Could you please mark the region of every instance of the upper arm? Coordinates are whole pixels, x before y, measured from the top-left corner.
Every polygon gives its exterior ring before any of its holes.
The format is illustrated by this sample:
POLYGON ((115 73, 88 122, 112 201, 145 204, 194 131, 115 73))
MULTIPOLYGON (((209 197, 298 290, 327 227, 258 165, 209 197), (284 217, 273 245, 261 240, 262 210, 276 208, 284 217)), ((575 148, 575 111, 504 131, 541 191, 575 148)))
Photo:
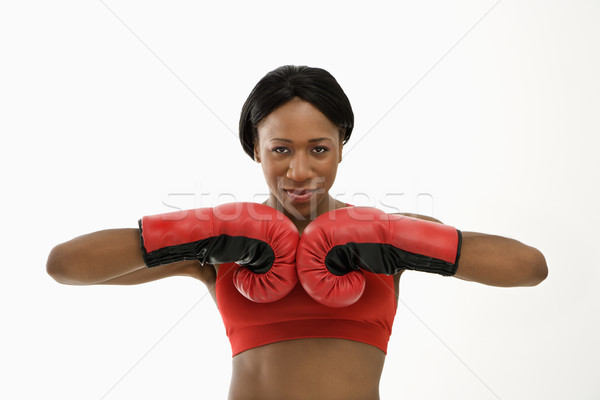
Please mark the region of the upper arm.
POLYGON ((545 280, 548 274, 548 269, 545 258, 539 250, 513 239, 495 235, 462 231, 463 238, 460 257, 455 277, 469 281, 473 281, 493 286, 507 287, 522 286, 534 286, 545 280))
POLYGON ((211 277, 210 272, 215 270, 213 266, 202 267, 197 260, 178 262, 148 269, 145 265, 140 245, 139 230, 134 228, 112 229, 85 234, 54 247, 49 254, 46 266, 46 272, 61 284, 77 285, 116 284, 128 285, 144 283, 172 276, 187 276, 194 277, 202 281, 211 277))

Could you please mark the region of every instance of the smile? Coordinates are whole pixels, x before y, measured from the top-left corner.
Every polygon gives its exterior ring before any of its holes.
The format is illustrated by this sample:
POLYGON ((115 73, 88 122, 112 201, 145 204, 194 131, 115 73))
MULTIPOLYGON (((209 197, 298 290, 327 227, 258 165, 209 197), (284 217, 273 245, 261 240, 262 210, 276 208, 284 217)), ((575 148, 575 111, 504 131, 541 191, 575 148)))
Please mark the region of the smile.
POLYGON ((289 199, 293 200, 291 201, 302 202, 307 201, 311 199, 312 195, 316 192, 316 189, 284 189, 285 192, 289 199))

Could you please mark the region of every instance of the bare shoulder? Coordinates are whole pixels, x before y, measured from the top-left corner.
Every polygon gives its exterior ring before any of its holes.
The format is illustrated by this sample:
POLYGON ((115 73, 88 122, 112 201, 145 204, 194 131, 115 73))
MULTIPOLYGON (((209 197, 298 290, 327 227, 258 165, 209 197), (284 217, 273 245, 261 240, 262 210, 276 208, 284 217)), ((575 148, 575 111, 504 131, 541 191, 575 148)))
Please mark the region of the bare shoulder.
POLYGON ((411 213, 391 213, 395 215, 400 215, 407 216, 413 218, 421 219, 429 221, 438 223, 442 223, 441 221, 437 219, 432 217, 419 214, 411 213))

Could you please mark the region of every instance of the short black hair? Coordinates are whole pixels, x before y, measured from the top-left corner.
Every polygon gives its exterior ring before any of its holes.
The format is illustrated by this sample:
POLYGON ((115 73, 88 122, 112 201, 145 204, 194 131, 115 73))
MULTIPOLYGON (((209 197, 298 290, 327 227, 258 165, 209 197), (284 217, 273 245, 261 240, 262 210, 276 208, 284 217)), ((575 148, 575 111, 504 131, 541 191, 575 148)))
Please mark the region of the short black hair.
POLYGON ((276 109, 296 97, 310 103, 326 116, 333 124, 337 126, 343 136, 343 145, 348 141, 352 132, 354 123, 354 116, 350 102, 343 90, 334 77, 324 69, 305 66, 284 65, 266 74, 253 89, 242 107, 239 125, 239 138, 245 152, 254 160, 254 142, 257 138, 257 127, 258 123, 276 109))

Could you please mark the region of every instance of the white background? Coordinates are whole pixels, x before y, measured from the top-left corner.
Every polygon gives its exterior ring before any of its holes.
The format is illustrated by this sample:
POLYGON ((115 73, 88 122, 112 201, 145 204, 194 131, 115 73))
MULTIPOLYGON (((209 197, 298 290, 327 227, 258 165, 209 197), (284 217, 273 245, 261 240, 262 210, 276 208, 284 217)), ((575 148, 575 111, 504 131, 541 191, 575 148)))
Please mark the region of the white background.
POLYGON ((600 5, 597 1, 527 1, 322 2, 60 1, 3 2, 0 8, 0 112, 2 193, 1 282, 0 398, 17 399, 225 398, 230 378, 231 352, 219 314, 205 287, 194 279, 178 277, 136 286, 67 286, 56 283, 44 271, 49 249, 80 234, 108 228, 134 227, 142 215, 229 202, 261 200, 267 189, 259 166, 243 153, 236 136, 239 113, 247 94, 265 73, 285 63, 325 67, 338 79, 353 104, 357 124, 331 193, 350 203, 429 214, 463 230, 506 235, 542 250, 549 265, 549 278, 534 288, 499 288, 409 271, 402 278, 399 305, 381 385, 381 399, 599 399, 600 321, 599 211, 600 5))

